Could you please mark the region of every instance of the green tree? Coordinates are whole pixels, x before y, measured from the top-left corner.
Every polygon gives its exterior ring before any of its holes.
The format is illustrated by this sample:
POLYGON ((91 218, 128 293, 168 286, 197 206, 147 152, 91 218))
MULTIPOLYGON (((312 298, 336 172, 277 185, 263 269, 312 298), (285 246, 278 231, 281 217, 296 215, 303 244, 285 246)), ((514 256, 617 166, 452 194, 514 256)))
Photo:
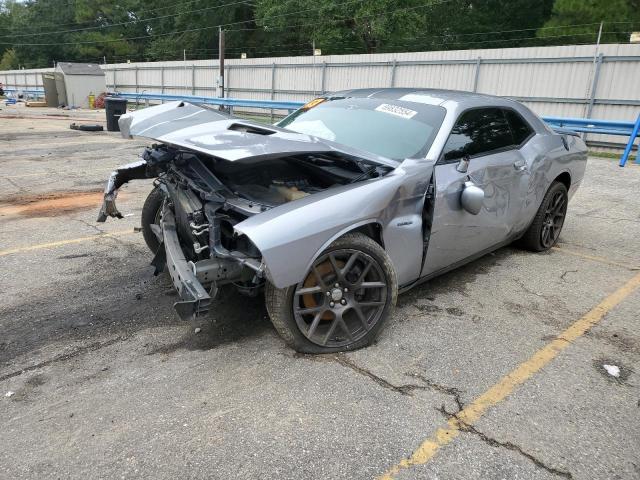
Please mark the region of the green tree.
POLYGON ((26 68, 51 66, 53 60, 66 60, 74 58, 74 50, 73 45, 68 44, 67 36, 59 32, 63 25, 73 24, 74 18, 74 10, 70 0, 49 0, 43 1, 29 0, 23 3, 14 1, 6 2, 6 8, 10 19, 7 36, 3 36, 0 40, 5 47, 14 49, 18 63, 26 68))
POLYGON ((239 56, 240 52, 261 45, 251 40, 254 35, 253 8, 250 2, 243 3, 220 0, 213 2, 206 0, 191 0, 187 7, 176 5, 170 9, 163 9, 159 15, 175 15, 171 18, 154 21, 153 30, 155 37, 151 43, 149 53, 156 59, 165 59, 182 58, 184 50, 189 58, 216 58, 218 54, 218 27, 222 24, 227 31, 226 38, 228 47, 225 54, 230 57, 239 56), (167 32, 180 32, 168 35, 167 32))
POLYGON ((137 0, 102 0, 98 3, 94 0, 75 0, 75 21, 80 25, 89 25, 83 29, 75 29, 79 31, 69 33, 71 37, 76 43, 75 50, 79 57, 99 62, 102 58, 107 57, 113 61, 127 59, 140 60, 144 59, 144 51, 150 37, 149 26, 142 18, 139 12, 147 2, 137 0))
POLYGON ((3 53, 0 59, 0 70, 7 70, 18 69, 19 65, 15 50, 13 49, 6 49, 3 53))
POLYGON ((263 33, 284 34, 309 52, 312 41, 326 53, 372 53, 384 50, 384 45, 402 36, 412 36, 421 32, 425 26, 424 0, 408 0, 401 2, 394 0, 371 0, 367 1, 353 0, 259 0, 256 4, 256 23, 263 27, 263 33))
POLYGON ((422 50, 435 50, 523 46, 530 43, 536 31, 550 16, 553 0, 542 0, 535 2, 528 0, 433 0, 427 3, 423 0, 406 0, 401 2, 392 0, 349 1, 321 0, 258 0, 256 7, 257 24, 273 29, 275 35, 281 32, 296 33, 299 41, 308 43, 312 40, 328 53, 363 53, 422 50))
POLYGON ((600 22, 603 22, 603 33, 601 41, 607 43, 628 42, 630 31, 640 29, 640 0, 556 0, 554 4, 551 17, 539 31, 538 36, 547 40, 555 39, 557 43, 567 44, 574 43, 595 43, 600 22), (567 25, 582 25, 575 27, 567 27, 567 25))
POLYGON ((218 26, 222 25, 226 32, 226 57, 236 58, 245 52, 251 57, 310 55, 313 43, 326 54, 336 54, 490 48, 594 42, 600 21, 604 21, 603 42, 627 42, 630 30, 640 30, 640 0, 429 0, 190 0, 0 0, 0 56, 3 68, 51 66, 54 61, 100 61, 105 57, 108 62, 181 59, 184 51, 189 59, 218 58, 218 26))

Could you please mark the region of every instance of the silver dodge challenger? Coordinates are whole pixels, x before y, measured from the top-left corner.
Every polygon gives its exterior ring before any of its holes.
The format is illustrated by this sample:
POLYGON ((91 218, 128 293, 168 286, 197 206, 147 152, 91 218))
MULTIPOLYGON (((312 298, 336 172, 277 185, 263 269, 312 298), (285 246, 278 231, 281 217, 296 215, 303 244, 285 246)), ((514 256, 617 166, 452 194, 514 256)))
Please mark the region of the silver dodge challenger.
POLYGON ((352 90, 328 94, 312 101, 273 126, 240 119, 203 105, 174 101, 123 115, 119 122, 123 137, 142 136, 158 142, 144 150, 141 160, 118 168, 109 177, 98 221, 122 216, 114 204, 119 188, 132 179, 155 178, 154 186, 142 209, 142 230, 157 272, 168 271, 181 299, 174 306, 180 318, 187 319, 209 312, 222 286, 233 286, 244 295, 255 296, 264 291, 267 311, 276 330, 291 347, 304 353, 324 353, 355 349, 371 344, 392 313, 398 294, 511 242, 536 252, 549 249, 558 241, 569 202, 583 178, 588 153, 584 142, 572 132, 552 130, 524 105, 508 99, 456 91, 396 88, 352 90))

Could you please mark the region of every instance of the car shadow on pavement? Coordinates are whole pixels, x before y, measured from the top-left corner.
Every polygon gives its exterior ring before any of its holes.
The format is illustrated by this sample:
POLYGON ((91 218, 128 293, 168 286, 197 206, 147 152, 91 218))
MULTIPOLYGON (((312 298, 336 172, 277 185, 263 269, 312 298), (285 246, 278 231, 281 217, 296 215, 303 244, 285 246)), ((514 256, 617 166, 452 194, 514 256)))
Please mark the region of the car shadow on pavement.
POLYGON ((225 344, 240 342, 245 339, 257 337, 272 328, 264 303, 264 296, 261 294, 256 297, 249 297, 241 295, 233 288, 226 288, 222 287, 218 298, 212 304, 212 308, 208 315, 194 319, 190 323, 192 328, 180 338, 173 342, 151 349, 147 354, 168 354, 182 349, 189 350, 209 350, 225 344))
POLYGON ((144 329, 183 326, 190 332, 183 338, 162 348, 168 351, 180 348, 207 349, 253 335, 257 335, 271 327, 266 315, 263 296, 248 298, 232 293, 213 304, 212 311, 206 316, 187 322, 181 320, 172 307, 178 297, 167 273, 153 276, 153 268, 145 265, 142 260, 135 260, 133 265, 120 266, 112 259, 69 255, 69 260, 87 261, 72 278, 65 278, 56 289, 25 295, 22 303, 0 308, 0 365, 10 366, 12 360, 25 355, 36 356, 49 345, 79 342, 86 344, 116 337, 124 341, 144 329), (110 262, 109 268, 103 268, 102 261, 110 262), (200 328, 199 335, 193 335, 196 327, 200 328))
POLYGON ((456 292, 463 296, 468 296, 467 289, 467 285, 475 281, 478 276, 489 274, 494 266, 499 266, 503 259, 515 254, 522 253, 522 250, 508 246, 495 251, 484 256, 474 261, 435 278, 413 288, 406 293, 399 295, 397 305, 399 308, 414 304, 421 299, 432 301, 439 295, 456 292))

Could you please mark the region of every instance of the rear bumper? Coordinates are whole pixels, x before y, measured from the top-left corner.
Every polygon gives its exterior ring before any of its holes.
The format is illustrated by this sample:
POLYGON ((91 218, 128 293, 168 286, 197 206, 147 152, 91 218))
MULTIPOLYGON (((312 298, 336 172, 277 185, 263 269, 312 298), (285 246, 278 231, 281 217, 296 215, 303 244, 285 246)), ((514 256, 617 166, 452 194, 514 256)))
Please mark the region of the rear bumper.
POLYGON ((169 209, 165 207, 162 220, 162 229, 163 239, 166 256, 166 265, 172 279, 174 286, 178 292, 180 300, 173 305, 181 319, 188 320, 207 313, 213 299, 199 281, 191 266, 185 257, 181 247, 176 229, 175 218, 173 214, 169 209))

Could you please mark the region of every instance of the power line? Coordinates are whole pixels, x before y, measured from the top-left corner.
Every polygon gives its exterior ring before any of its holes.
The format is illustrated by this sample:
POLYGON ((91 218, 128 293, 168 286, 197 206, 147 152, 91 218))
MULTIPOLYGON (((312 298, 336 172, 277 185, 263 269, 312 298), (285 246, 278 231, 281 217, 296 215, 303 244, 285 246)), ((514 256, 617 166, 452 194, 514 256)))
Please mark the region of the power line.
MULTIPOLYGON (((477 32, 462 33, 458 34, 442 34, 426 35, 406 37, 400 37, 400 40, 408 38, 415 39, 446 39, 439 44, 447 43, 466 44, 466 42, 454 42, 459 37, 495 35, 507 33, 532 32, 533 31, 557 29, 580 28, 587 26, 599 26, 599 24, 576 24, 572 25, 564 25, 548 27, 535 28, 511 30, 504 30, 477 32)), ((231 52, 268 51, 273 51, 273 49, 265 50, 260 46, 245 45, 241 47, 235 47, 227 48, 226 51, 231 52)), ((286 49, 283 47, 308 47, 299 51, 310 51, 311 42, 295 42, 297 43, 280 44, 278 45, 280 52, 286 49)), ((579 35, 590 35, 594 34, 593 32, 583 33, 574 33, 552 36, 550 35, 539 38, 548 38, 569 37, 579 35)), ((539 37, 512 37, 508 39, 498 39, 488 40, 485 42, 493 42, 519 40, 539 37)), ((343 49, 347 46, 353 46, 343 42, 331 42, 331 48, 340 47, 343 49)), ((191 49, 191 51, 202 51, 217 52, 217 49, 191 49)), ((400 44, 397 39, 385 45, 391 45, 400 44)), ((469 44, 481 42, 479 41, 469 40, 469 44)), ((605 32, 603 33, 625 33, 627 32, 605 32)))
MULTIPOLYGON (((133 37, 124 37, 116 39, 108 39, 92 41, 67 42, 45 43, 26 43, 0 42, 0 45, 27 46, 42 46, 65 45, 92 44, 110 43, 133 40, 148 39, 152 38, 213 29, 224 27, 256 22, 252 19, 222 24, 214 25, 158 34, 133 37)), ((390 13, 395 13, 401 11, 409 11, 427 7, 432 7, 451 2, 452 0, 442 0, 436 3, 432 2, 412 7, 407 7, 391 10, 385 10, 377 14, 359 17, 357 18, 371 18, 390 13)), ((316 11, 338 7, 353 3, 365 1, 366 0, 349 0, 329 7, 324 6, 296 11, 273 16, 269 19, 280 18, 305 13, 312 11, 316 11)), ((245 29, 231 30, 228 31, 239 31, 262 30, 266 27, 245 29)), ((346 19, 353 19, 353 17, 342 17, 339 19, 328 20, 328 22, 343 21, 346 19)), ((311 24, 299 25, 302 26, 317 25, 317 23, 311 24)))
MULTIPOLYGON (((531 40, 544 42, 550 39, 573 37, 593 36, 595 32, 587 32, 585 33, 578 33, 548 36, 549 37, 539 37, 535 36, 506 39, 496 39, 464 42, 449 40, 445 40, 434 43, 437 45, 449 46, 454 45, 473 47, 480 44, 531 40)), ((267 54, 279 53, 281 52, 289 54, 303 53, 310 54, 310 48, 304 44, 288 44, 292 47, 301 46, 306 46, 307 48, 298 49, 294 48, 287 48, 285 44, 275 48, 243 47, 238 48, 234 50, 244 51, 251 54, 253 58, 258 58, 267 54)), ((422 48, 420 42, 393 42, 385 46, 389 47, 400 46, 410 48, 422 48)), ((190 51, 194 57, 193 52, 202 52, 194 54, 198 57, 210 58, 210 52, 216 53, 217 49, 198 49, 190 51)), ((347 46, 339 43, 340 51, 361 51, 362 47, 347 46)), ((612 31, 603 33, 613 34, 630 33, 626 31, 612 31)), ((177 56, 182 56, 182 50, 173 52, 177 56)), ((575 43, 578 45, 584 44, 582 43, 575 43)), ((125 57, 116 57, 119 58, 127 58, 125 57)))
MULTIPOLYGON (((127 13, 134 13, 137 15, 144 13, 170 9, 172 8, 185 6, 188 4, 194 3, 201 0, 187 0, 189 1, 176 3, 167 6, 140 10, 131 10, 127 13)), ((86 25, 99 28, 105 26, 96 26, 95 23, 96 19, 83 22, 74 22, 62 24, 57 24, 58 27, 64 27, 68 26, 79 27, 86 25)), ((49 27, 51 26, 48 24, 35 25, 31 22, 28 27, 38 29, 44 27, 42 26, 49 27)), ((59 31, 55 31, 51 32, 32 32, 21 36, 34 35, 42 33, 43 34, 56 33, 59 31)), ((252 1, 254 0, 246 0, 238 3, 243 3, 253 7, 252 1)), ((69 6, 76 4, 74 0, 73 0, 64 5, 69 6)), ((189 13, 187 12, 180 12, 180 14, 189 13)), ((14 37, 19 35, 10 35, 14 37)), ((143 20, 135 20, 139 22, 143 20)))
MULTIPOLYGON (((66 42, 46 43, 26 43, 0 42, 0 45, 25 46, 41 46, 64 45, 93 44, 110 43, 133 40, 148 39, 155 37, 167 36, 172 35, 219 28, 222 27, 230 26, 254 22, 252 18, 251 20, 246 20, 224 24, 214 25, 158 34, 133 37, 124 37, 116 39, 107 39, 95 41, 66 42)), ((326 8, 324 7, 306 9, 295 12, 291 12, 273 17, 271 18, 276 18, 319 10, 326 8)), ((364 1, 362 0, 348 0, 334 6, 342 6, 344 5, 364 1)))
MULTIPOLYGON (((599 26, 599 23, 595 24, 578 24, 524 29, 510 30, 502 30, 465 33, 441 34, 425 35, 406 37, 399 37, 402 38, 425 39, 430 38, 445 38, 487 35, 494 35, 507 33, 526 32, 553 29, 557 29, 576 28, 588 26, 599 26)), ((228 48, 227 51, 234 50, 239 51, 243 51, 247 49, 260 48, 260 47, 245 46, 243 47, 236 47, 228 48)), ((304 42, 302 43, 297 43, 281 44, 278 46, 302 46, 308 44, 304 42)), ((330 46, 344 45, 344 43, 338 43, 332 42, 330 46)), ((510 39, 516 40, 520 38, 515 37, 510 39)), ((603 32, 607 34, 611 32, 603 32)), ((546 39, 550 37, 542 37, 546 39)), ((632 23, 630 22, 622 22, 625 23, 632 23)))
POLYGON ((59 34, 72 33, 76 32, 96 30, 110 28, 127 25, 136 24, 180 16, 180 15, 193 14, 205 11, 213 10, 240 4, 247 4, 245 0, 214 6, 183 12, 148 18, 137 19, 124 22, 116 23, 105 25, 100 25, 75 29, 54 31, 33 33, 2 35, 1 37, 16 37, 35 36, 59 34))
MULTIPOLYGON (((527 40, 546 41, 550 39, 560 38, 575 37, 594 36, 597 32, 586 32, 584 33, 576 33, 557 35, 553 35, 542 37, 535 36, 504 39, 498 39, 482 40, 466 42, 447 41, 435 42, 432 44, 441 46, 448 45, 460 45, 475 46, 479 44, 506 42, 523 41, 527 40)), ((397 42, 392 42, 387 46, 407 46, 412 44, 397 42)), ((604 33, 613 34, 630 33, 626 31, 612 31, 608 32, 602 32, 604 33)))

